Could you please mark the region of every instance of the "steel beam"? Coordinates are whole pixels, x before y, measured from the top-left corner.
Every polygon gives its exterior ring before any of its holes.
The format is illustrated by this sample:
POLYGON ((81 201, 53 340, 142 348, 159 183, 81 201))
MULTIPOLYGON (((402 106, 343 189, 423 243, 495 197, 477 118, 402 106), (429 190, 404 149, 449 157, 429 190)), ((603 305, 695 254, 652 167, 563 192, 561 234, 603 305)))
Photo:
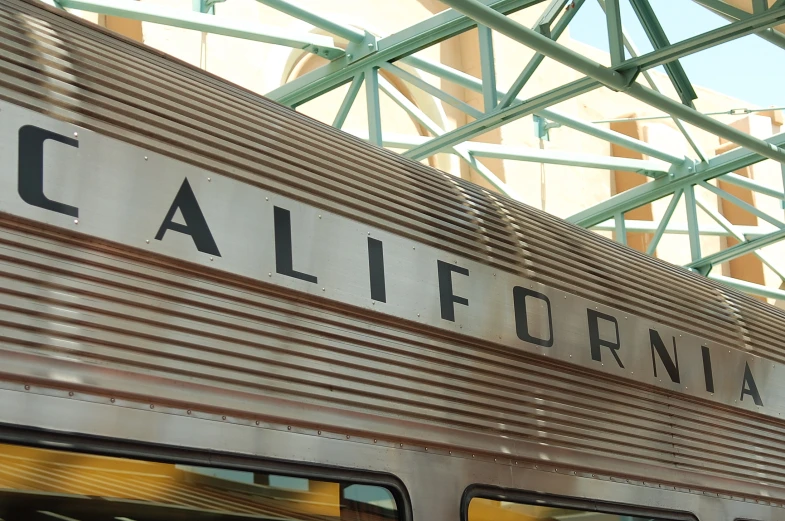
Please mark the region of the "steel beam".
MULTIPOLYGON (((608 129, 596 124, 576 119, 553 109, 540 109, 534 113, 549 120, 551 120, 606 141, 624 146, 630 149, 673 164, 683 164, 688 158, 672 155, 665 151, 656 148, 647 143, 608 129)), ((401 60, 409 65, 452 82, 456 84, 477 92, 481 92, 482 82, 478 79, 461 71, 456 70, 442 64, 418 57, 412 56, 401 60)), ((500 92, 501 97, 506 95, 500 92)), ((521 101, 526 101, 519 98, 515 98, 521 101)))
POLYGON ((671 45, 626 61, 618 70, 648 69, 659 66, 683 57, 757 32, 780 23, 785 19, 785 9, 770 9, 763 13, 749 16, 744 19, 681 41, 671 45))
POLYGON ((341 129, 352 107, 360 88, 361 88, 364 78, 364 74, 360 73, 354 78, 340 107, 333 122, 333 126, 336 128, 341 129))
MULTIPOLYGON (((427 129, 431 133, 437 136, 443 134, 444 130, 438 125, 413 103, 384 78, 380 78, 379 81, 380 88, 395 102, 413 118, 427 129)), ((463 145, 453 147, 452 152, 459 156, 465 161, 475 170, 502 193, 517 200, 522 200, 520 196, 511 190, 507 184, 505 183, 489 169, 469 154, 463 145)))
MULTIPOLYGON (((750 16, 750 13, 738 8, 731 6, 720 0, 692 0, 696 3, 705 7, 720 16, 731 22, 744 19, 750 16)), ((755 35, 781 48, 785 48, 785 36, 771 28, 768 28, 755 33, 755 35)), ((770 8, 775 9, 780 7, 784 4, 775 5, 770 8)))
POLYGON ((511 160, 570 166, 625 171, 638 173, 652 177, 656 177, 667 174, 669 165, 659 161, 649 160, 640 160, 553 150, 544 150, 519 146, 509 146, 473 142, 467 143, 467 147, 474 156, 511 160))
POLYGON ((366 97, 368 123, 369 141, 373 144, 381 147, 383 142, 382 139, 382 126, 380 109, 379 90, 379 78, 378 69, 371 67, 364 74, 366 97))
POLYGON ((625 53, 622 34, 622 24, 619 0, 606 0, 606 13, 607 29, 611 62, 613 67, 619 66, 625 59, 625 53))
MULTIPOLYGON (((655 49, 660 49, 665 48, 671 45, 669 40, 648 0, 630 0, 634 11, 644 29, 650 42, 655 49)), ((693 101, 697 96, 681 64, 677 60, 664 65, 667 74, 678 94, 684 104, 694 108, 693 101)))
MULTIPOLYGON (((415 25, 384 38, 379 39, 374 47, 369 51, 366 46, 365 55, 355 55, 331 62, 267 93, 267 97, 288 106, 296 106, 306 102, 350 81, 358 73, 370 66, 380 66, 386 62, 392 62, 473 28, 478 24, 475 20, 453 10, 445 10, 415 25)), ((509 14, 544 1, 542 0, 483 0, 487 5, 501 13, 509 14)))
POLYGON ((476 119, 483 117, 483 112, 473 107, 467 103, 447 93, 414 74, 411 73, 393 64, 385 63, 382 68, 423 91, 441 100, 445 103, 471 116, 476 119))
POLYGON ((718 275, 709 275, 708 277, 724 285, 742 292, 767 298, 771 298, 777 300, 785 300, 785 291, 771 288, 749 282, 718 275))
MULTIPOLYGON (((603 66, 547 38, 488 8, 475 0, 443 0, 447 4, 521 43, 530 47, 539 52, 595 79, 610 88, 622 91, 635 98, 716 135, 743 146, 764 156, 785 163, 785 152, 739 130, 710 118, 663 95, 634 82, 634 76, 629 76, 603 66)), ((744 22, 736 22, 749 28, 751 19, 760 19, 766 17, 768 22, 776 23, 774 14, 785 19, 785 9, 775 11, 769 10, 744 22)), ((668 49, 652 52, 669 54, 668 49)))
MULTIPOLYGON (((669 223, 674 213, 683 194, 683 190, 677 190, 674 194, 663 216, 659 225, 656 230, 652 239, 647 248, 646 253, 649 255, 653 255, 663 235, 668 228, 669 223)), ((689 226, 685 226, 685 232, 689 234, 689 226)))
MULTIPOLYGON (((535 24, 536 30, 554 40, 558 39, 566 29, 583 4, 585 0, 576 0, 573 7, 566 12, 558 21, 555 27, 551 28, 551 24, 555 15, 559 10, 553 8, 556 6, 564 7, 564 0, 552 0, 551 4, 541 17, 535 24), (547 27, 547 34, 542 27, 547 27)), ((544 55, 538 53, 533 56, 513 83, 507 93, 503 95, 497 109, 501 110, 511 105, 516 99, 527 82, 528 82, 544 59, 544 55)))
POLYGON ((583 78, 534 97, 529 100, 492 113, 433 139, 423 145, 410 150, 403 154, 406 157, 417 160, 422 159, 449 148, 460 142, 466 141, 473 137, 530 114, 536 111, 591 91, 599 87, 600 83, 593 79, 583 78))
POLYGON ((170 9, 153 5, 147 3, 117 0, 57 0, 62 7, 137 20, 162 24, 209 33, 234 37, 306 50, 330 59, 343 55, 343 49, 337 48, 330 37, 306 33, 297 33, 273 27, 222 18, 206 14, 189 11, 170 9))
POLYGON ((478 35, 480 54, 481 75, 483 88, 483 94, 484 108, 486 113, 490 112, 496 107, 497 101, 495 62, 493 47, 493 38, 491 29, 482 25, 478 25, 478 35))
POLYGON ((365 33, 354 28, 331 20, 322 16, 315 14, 312 10, 303 8, 284 0, 257 0, 257 1, 300 20, 304 21, 333 35, 338 36, 350 42, 358 43, 362 43, 366 37, 365 33))
POLYGON ((702 258, 687 265, 686 267, 699 269, 704 268, 709 268, 737 258, 765 247, 785 239, 785 230, 780 230, 756 238, 747 240, 726 249, 702 258))
MULTIPOLYGON (((566 218, 568 221, 583 227, 590 227, 612 218, 621 210, 627 211, 659 199, 673 193, 677 190, 706 181, 757 163, 766 159, 762 155, 740 148, 720 155, 710 159, 708 163, 700 164, 685 173, 654 180, 621 193, 599 204, 566 218)), ((779 134, 764 141, 775 146, 785 145, 785 134, 779 134)))

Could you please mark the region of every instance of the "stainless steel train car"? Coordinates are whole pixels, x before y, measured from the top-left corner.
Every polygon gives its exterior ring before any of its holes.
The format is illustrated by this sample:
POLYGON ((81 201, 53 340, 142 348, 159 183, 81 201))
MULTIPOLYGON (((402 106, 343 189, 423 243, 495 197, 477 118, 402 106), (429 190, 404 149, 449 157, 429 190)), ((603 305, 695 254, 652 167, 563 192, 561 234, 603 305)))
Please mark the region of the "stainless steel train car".
POLYGON ((1 0, 0 10, 0 520, 383 520, 780 521, 785 519, 785 314, 776 308, 436 170, 375 147, 166 56, 30 0, 1 0))

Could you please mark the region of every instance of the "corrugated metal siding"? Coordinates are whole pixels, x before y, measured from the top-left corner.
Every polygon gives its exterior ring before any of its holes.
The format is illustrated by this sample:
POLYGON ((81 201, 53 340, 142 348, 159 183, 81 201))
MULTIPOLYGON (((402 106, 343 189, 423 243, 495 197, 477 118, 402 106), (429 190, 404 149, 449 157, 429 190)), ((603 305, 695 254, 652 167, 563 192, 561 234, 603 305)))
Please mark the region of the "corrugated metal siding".
MULTIPOLYGON (((296 403, 334 412, 334 426, 360 429, 360 416, 401 422, 411 439, 426 439, 435 428, 545 443, 593 454, 611 454, 636 462, 699 470, 708 475, 785 486, 785 427, 779 422, 634 386, 486 344, 294 294, 272 286, 73 237, 6 218, 0 220, 0 334, 2 341, 2 379, 62 386, 218 410, 227 396, 242 397, 239 413, 279 418, 270 403, 296 403)), ((782 315, 690 273, 632 251, 544 214, 360 141, 188 67, 21 0, 5 0, 0 7, 0 95, 2 99, 429 244, 732 347, 742 347, 768 358, 785 359, 785 345, 777 337, 782 315)), ((300 423, 322 424, 303 416, 300 423)))
MULTIPOLYGON (((19 374, 32 375, 23 382, 53 384, 51 360, 58 359, 57 371, 64 387, 218 411, 224 394, 243 396, 243 415, 265 415, 267 400, 288 400, 333 412, 336 423, 331 427, 352 428, 356 414, 405 423, 409 439, 428 439, 430 428, 438 427, 536 442, 596 454, 610 454, 634 462, 694 469, 726 479, 764 480, 774 485, 785 485, 785 427, 774 421, 678 399, 527 356, 507 354, 495 348, 386 322, 382 316, 358 315, 332 308, 330 302, 301 302, 295 305, 274 287, 229 280, 216 281, 212 275, 142 257, 132 251, 90 251, 77 245, 79 240, 44 242, 5 220, 0 237, 0 319, 4 365, 0 370, 3 380, 19 380, 19 374), (199 391, 177 395, 185 385, 199 391)), ((298 425, 309 425, 309 415, 295 412, 298 425)), ((384 428, 366 433, 384 437, 384 428)))

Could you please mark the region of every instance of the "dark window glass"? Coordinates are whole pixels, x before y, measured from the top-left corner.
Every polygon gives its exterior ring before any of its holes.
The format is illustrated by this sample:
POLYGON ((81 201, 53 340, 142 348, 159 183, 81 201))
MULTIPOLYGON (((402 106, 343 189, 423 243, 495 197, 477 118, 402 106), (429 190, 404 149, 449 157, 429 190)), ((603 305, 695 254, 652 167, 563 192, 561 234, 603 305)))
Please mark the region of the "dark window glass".
POLYGON ((0 520, 5 521, 187 521, 281 520, 294 521, 385 521, 398 519, 398 509, 391 491, 381 486, 311 479, 305 477, 171 464, 0 444, 0 520))

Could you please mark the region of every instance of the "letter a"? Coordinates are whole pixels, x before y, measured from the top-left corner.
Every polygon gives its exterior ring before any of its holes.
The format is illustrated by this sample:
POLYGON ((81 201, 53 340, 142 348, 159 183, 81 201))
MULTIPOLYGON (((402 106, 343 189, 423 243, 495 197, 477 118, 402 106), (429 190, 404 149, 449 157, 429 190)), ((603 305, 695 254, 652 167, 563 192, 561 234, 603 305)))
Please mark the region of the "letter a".
POLYGON ((156 240, 162 240, 166 231, 171 230, 191 236, 197 249, 201 252, 219 257, 221 256, 206 221, 188 181, 187 177, 183 182, 170 208, 155 237, 156 240), (174 223, 172 220, 178 208, 182 214, 185 224, 174 223))
POLYGON ((763 406, 763 402, 759 393, 748 363, 745 363, 745 370, 740 398, 739 400, 742 401, 745 395, 750 395, 753 399, 756 405, 763 406))

